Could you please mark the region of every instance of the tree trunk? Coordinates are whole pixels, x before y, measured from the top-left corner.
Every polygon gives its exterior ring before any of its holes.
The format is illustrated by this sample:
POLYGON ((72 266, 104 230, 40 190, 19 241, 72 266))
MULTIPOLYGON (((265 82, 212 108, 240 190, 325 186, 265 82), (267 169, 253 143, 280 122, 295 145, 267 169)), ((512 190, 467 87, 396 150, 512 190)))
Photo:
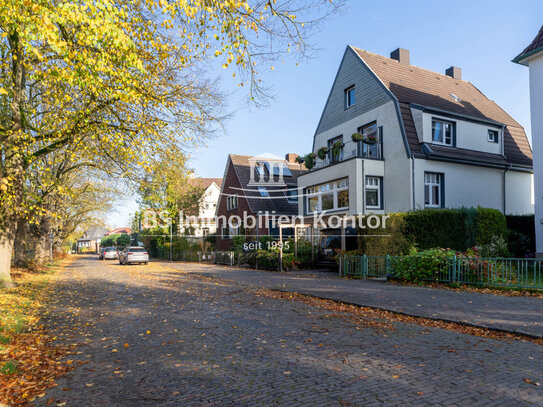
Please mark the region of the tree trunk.
POLYGON ((49 234, 51 229, 49 216, 45 216, 42 220, 39 226, 39 230, 35 242, 35 260, 40 264, 44 263, 48 260, 49 256, 49 244, 50 246, 49 238, 49 234))
POLYGON ((16 224, 11 217, 11 219, 5 219, 0 228, 0 288, 4 287, 8 288, 13 286, 10 273, 12 253, 16 229, 16 224))
POLYGON ((17 225, 13 250, 14 257, 13 261, 14 265, 20 267, 28 265, 27 250, 27 235, 28 237, 27 228, 27 223, 26 219, 22 218, 18 220, 17 225))

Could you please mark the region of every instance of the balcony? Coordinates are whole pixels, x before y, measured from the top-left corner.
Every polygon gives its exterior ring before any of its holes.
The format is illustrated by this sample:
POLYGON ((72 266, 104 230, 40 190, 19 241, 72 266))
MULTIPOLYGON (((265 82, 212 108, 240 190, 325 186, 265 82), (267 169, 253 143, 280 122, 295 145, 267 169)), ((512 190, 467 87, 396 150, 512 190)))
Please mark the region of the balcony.
POLYGON ((330 150, 323 161, 322 159, 316 158, 316 163, 312 171, 324 168, 355 158, 361 158, 379 160, 383 159, 382 143, 379 141, 374 144, 367 144, 360 141, 356 142, 352 141, 348 141, 344 145, 341 150, 340 154, 334 154, 330 150))

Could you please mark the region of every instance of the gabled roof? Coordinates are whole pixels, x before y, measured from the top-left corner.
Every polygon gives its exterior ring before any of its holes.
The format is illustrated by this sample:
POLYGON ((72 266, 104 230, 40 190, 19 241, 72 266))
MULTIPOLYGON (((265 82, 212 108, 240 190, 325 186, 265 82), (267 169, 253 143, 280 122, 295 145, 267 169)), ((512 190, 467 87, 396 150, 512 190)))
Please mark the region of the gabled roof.
MULTIPOLYGON (((273 187, 267 186, 265 187, 270 197, 262 197, 257 187, 249 185, 251 177, 249 160, 255 157, 230 154, 229 159, 233 167, 243 191, 238 191, 238 195, 244 195, 253 213, 264 212, 268 211, 271 214, 273 210, 277 214, 297 215, 298 211, 297 203, 289 203, 285 194, 285 189, 295 189, 297 185, 297 177, 307 171, 302 165, 288 162, 284 159, 284 165, 288 167, 292 174, 290 177, 284 176, 284 181, 286 186, 273 187)), ((258 180, 259 176, 254 168, 255 173, 253 179, 258 180)), ((222 193, 226 185, 223 185, 222 193)))
POLYGON ((127 227, 122 227, 124 228, 117 228, 112 230, 105 234, 108 236, 115 234, 130 234, 131 232, 131 228, 127 227))
MULTIPOLYGON (((431 108, 473 119, 505 125, 504 152, 507 163, 526 166, 532 166, 532 151, 525 133, 523 127, 493 101, 489 99, 470 82, 453 78, 447 75, 436 73, 416 66, 403 64, 396 60, 375 54, 355 47, 351 47, 362 60, 399 102, 400 112, 406 133, 408 145, 412 153, 416 155, 424 155, 415 127, 411 112, 411 106, 416 105, 420 107, 431 108)), ((503 161, 503 157, 496 155, 498 157, 503 161)))
POLYGON ((199 186, 205 189, 206 189, 214 183, 215 183, 220 190, 222 183, 222 178, 208 178, 198 177, 190 180, 191 184, 195 186, 199 186))
POLYGON ((83 236, 79 239, 77 240, 95 240, 100 239, 107 235, 108 231, 107 229, 101 226, 93 226, 95 227, 91 227, 86 231, 84 232, 83 236))
POLYGON ((539 32, 534 39, 518 56, 513 59, 513 62, 525 65, 527 65, 525 59, 538 53, 543 51, 543 25, 539 31, 539 32))

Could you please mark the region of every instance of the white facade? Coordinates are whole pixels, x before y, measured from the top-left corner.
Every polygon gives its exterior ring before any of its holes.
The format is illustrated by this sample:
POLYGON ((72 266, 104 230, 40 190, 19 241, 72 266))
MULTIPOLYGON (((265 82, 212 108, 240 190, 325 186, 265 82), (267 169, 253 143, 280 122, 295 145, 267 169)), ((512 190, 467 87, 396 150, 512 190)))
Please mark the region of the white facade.
POLYGON ((531 56, 531 57, 522 63, 529 65, 531 116, 532 138, 532 147, 534 158, 534 185, 535 207, 536 248, 536 253, 543 258, 543 50, 531 56))
POLYGON ((213 182, 205 190, 200 201, 199 208, 199 217, 202 223, 191 222, 191 229, 183 228, 179 231, 183 234, 191 232, 192 237, 201 238, 210 235, 216 235, 217 227, 215 220, 215 215, 220 194, 220 186, 213 182))
MULTIPOLYGON (((322 186, 322 194, 330 194, 327 183, 348 179, 349 187, 349 208, 317 209, 328 214, 342 213, 351 215, 373 213, 401 212, 432 207, 460 208, 478 206, 497 209, 507 214, 533 214, 532 175, 531 168, 510 164, 504 154, 505 125, 488 119, 471 117, 413 104, 408 107, 422 152, 414 154, 409 147, 399 102, 367 65, 347 48, 314 137, 312 152, 317 153, 321 147, 330 147, 335 139, 342 135, 343 147, 341 157, 333 162, 330 152, 324 160, 317 159, 317 165, 308 173, 298 177, 299 197, 299 216, 312 216, 309 199, 315 194, 316 186, 322 186), (353 142, 351 136, 362 127, 373 122, 378 127, 382 145, 382 154, 374 159, 361 154, 361 142, 353 142), (450 124, 450 140, 436 141, 434 128, 439 121, 450 124), (354 87, 356 91, 355 106, 344 104, 343 93, 354 87), (379 208, 367 204, 379 196, 379 208), (380 188, 379 193, 367 191, 375 188, 376 181, 380 188), (367 177, 379 178, 368 183, 367 177), (433 192, 435 199, 428 199, 433 192)), ((538 67, 541 76, 532 84, 539 89, 538 111, 543 113, 543 56, 538 67)), ((539 124, 539 132, 543 133, 543 117, 539 124)), ((451 92, 451 100, 459 102, 451 92)), ((543 196, 542 187, 538 195, 543 196)), ((339 201, 334 194, 334 202, 339 201)))

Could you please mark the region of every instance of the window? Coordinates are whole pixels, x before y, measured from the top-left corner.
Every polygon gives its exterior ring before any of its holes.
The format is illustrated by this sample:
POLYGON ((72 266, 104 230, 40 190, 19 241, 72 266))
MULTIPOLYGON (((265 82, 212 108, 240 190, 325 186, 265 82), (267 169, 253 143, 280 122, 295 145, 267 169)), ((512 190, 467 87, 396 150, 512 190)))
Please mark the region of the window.
POLYGON ((267 191, 265 187, 258 187, 258 190, 261 196, 264 197, 269 197, 268 191, 267 191))
POLYGON ((444 199, 443 182, 444 175, 437 173, 425 172, 424 177, 424 184, 425 206, 428 207, 443 207, 444 203, 444 199))
POLYGON ((297 189, 289 189, 286 194, 287 196, 287 201, 290 203, 297 203, 298 201, 298 193, 297 189))
POLYGON ((382 177, 366 176, 365 181, 365 194, 366 200, 365 204, 367 209, 382 209, 382 177))
POLYGON ((347 109, 355 105, 356 101, 355 86, 354 88, 354 85, 345 90, 345 108, 347 109))
POLYGON ((228 239, 230 238, 229 231, 229 227, 227 226, 223 227, 222 228, 222 239, 228 239))
POLYGON ((318 212, 332 210, 347 209, 349 206, 349 197, 348 178, 342 179, 324 184, 313 186, 306 189, 306 209, 308 213, 318 212))
POLYGON ((498 143, 499 139, 499 134, 497 130, 488 130, 488 142, 497 143, 498 143))
POLYGON ((236 195, 232 195, 227 197, 227 210, 229 210, 234 209, 238 207, 238 196, 236 195))
POLYGON ((382 144, 381 139, 380 130, 377 126, 376 122, 361 126, 358 130, 359 134, 363 135, 364 138, 369 137, 373 137, 377 140, 375 144, 369 144, 361 142, 358 142, 358 155, 365 158, 382 159, 382 144))
POLYGON ((453 145, 454 129, 454 123, 436 119, 432 119, 432 142, 451 146, 453 145))
POLYGON ((333 145, 338 142, 343 143, 343 136, 339 136, 332 139, 328 140, 329 158, 331 163, 342 161, 343 159, 343 146, 339 151, 335 152, 333 150, 333 145))

